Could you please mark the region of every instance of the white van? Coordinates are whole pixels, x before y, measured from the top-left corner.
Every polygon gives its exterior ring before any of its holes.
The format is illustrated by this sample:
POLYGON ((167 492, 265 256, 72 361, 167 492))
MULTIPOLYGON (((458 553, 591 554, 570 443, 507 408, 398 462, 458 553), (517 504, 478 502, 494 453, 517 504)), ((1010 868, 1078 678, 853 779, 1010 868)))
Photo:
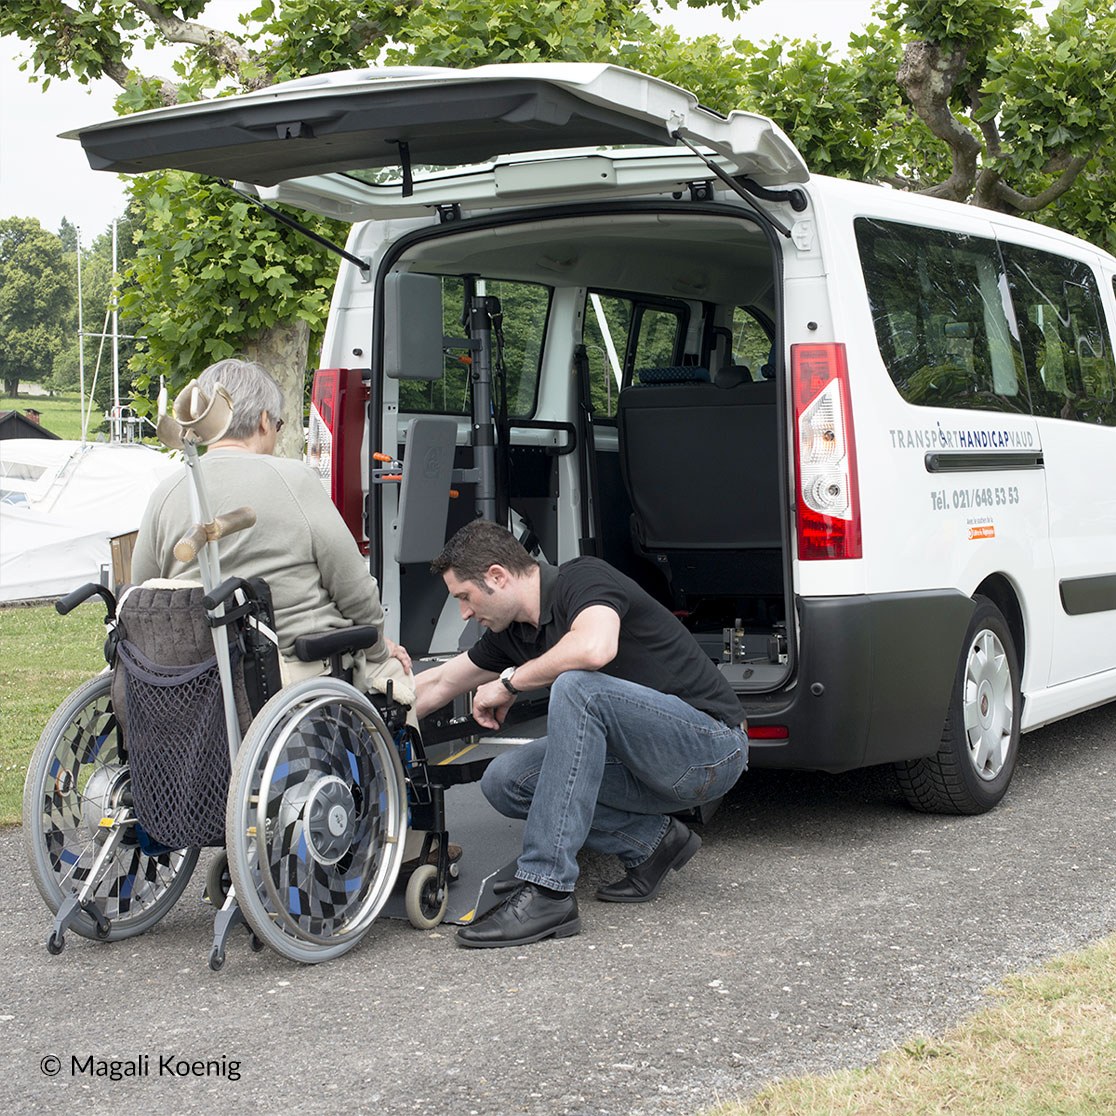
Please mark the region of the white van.
POLYGON ((1116 698, 1116 260, 1078 239, 988 211, 810 174, 797 151, 773 122, 742 112, 721 118, 676 86, 605 65, 509 65, 467 69, 376 69, 297 80, 252 94, 125 117, 78 133, 94 167, 128 173, 171 166, 246 182, 259 197, 352 221, 314 392, 311 449, 380 580, 392 634, 419 659, 449 655, 472 641, 429 563, 451 531, 478 514, 506 522, 549 563, 596 553, 637 580, 677 614, 734 684, 748 712, 753 765, 837 771, 893 763, 911 805, 926 811, 977 813, 1001 800, 1015 767, 1020 732, 1116 698))

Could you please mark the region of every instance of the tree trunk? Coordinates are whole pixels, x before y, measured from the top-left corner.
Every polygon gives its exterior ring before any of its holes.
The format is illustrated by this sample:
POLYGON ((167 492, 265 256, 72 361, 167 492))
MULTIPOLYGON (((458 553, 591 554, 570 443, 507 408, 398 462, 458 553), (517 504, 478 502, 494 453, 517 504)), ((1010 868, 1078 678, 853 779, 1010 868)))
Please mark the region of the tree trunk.
POLYGON ((301 458, 304 452, 304 433, 303 412, 308 358, 309 328, 305 320, 288 323, 281 323, 261 332, 244 344, 244 354, 249 359, 258 362, 272 374, 278 382, 284 396, 284 425, 279 437, 275 451, 277 456, 301 458))
POLYGON ((17 397, 20 380, 19 374, 12 376, 5 375, 3 380, 4 384, 4 393, 14 398, 17 397))

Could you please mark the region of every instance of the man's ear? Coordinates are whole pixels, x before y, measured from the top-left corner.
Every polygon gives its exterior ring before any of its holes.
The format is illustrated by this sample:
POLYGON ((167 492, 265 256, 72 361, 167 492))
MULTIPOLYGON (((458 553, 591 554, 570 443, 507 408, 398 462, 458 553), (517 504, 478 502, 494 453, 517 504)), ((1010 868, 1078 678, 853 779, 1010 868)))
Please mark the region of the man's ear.
POLYGON ((509 583, 511 576, 509 572, 506 568, 499 564, 494 563, 486 570, 485 577, 486 582, 490 583, 494 588, 501 589, 505 588, 509 583))

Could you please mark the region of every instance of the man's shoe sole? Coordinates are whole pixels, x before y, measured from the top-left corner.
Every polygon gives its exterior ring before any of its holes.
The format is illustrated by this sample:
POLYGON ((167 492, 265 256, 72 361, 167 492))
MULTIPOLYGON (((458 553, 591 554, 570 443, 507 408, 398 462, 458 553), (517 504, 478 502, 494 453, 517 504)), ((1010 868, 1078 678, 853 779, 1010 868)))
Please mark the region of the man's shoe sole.
POLYGON ((661 875, 655 887, 645 895, 618 895, 605 893, 604 888, 600 889, 596 892, 596 897, 599 901, 625 903, 638 903, 649 902, 656 898, 670 871, 677 871, 686 865, 701 848, 702 841, 699 835, 691 831, 687 842, 665 871, 661 875))
POLYGON ((549 937, 562 938, 576 935, 580 930, 580 918, 579 917, 549 929, 523 938, 485 941, 481 940, 471 940, 462 936, 460 929, 456 936, 458 945, 467 948, 496 948, 521 946, 543 940, 549 937))

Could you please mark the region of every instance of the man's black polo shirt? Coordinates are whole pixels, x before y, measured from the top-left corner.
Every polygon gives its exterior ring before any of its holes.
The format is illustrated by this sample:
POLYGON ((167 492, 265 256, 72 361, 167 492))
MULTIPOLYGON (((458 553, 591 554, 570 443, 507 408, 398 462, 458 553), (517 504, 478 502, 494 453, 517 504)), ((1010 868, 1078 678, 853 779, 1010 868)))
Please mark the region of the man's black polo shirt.
POLYGON ((497 673, 542 655, 564 636, 579 613, 588 606, 603 605, 612 608, 620 617, 618 652, 613 660, 601 672, 676 696, 726 724, 739 725, 744 719, 743 709, 732 688, 678 619, 634 582, 600 559, 584 556, 558 566, 540 565, 540 623, 537 629, 526 623, 514 622, 503 632, 487 631, 468 652, 471 661, 483 670, 497 673))

